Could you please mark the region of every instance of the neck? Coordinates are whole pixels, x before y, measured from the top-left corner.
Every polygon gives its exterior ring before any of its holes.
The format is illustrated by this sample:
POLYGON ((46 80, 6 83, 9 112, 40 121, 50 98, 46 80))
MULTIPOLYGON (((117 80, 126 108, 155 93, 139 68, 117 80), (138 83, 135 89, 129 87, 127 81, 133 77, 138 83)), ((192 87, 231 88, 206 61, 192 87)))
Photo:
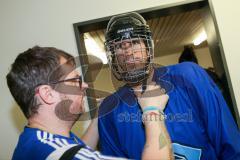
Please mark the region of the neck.
POLYGON ((35 117, 33 118, 29 118, 28 121, 28 126, 31 128, 37 128, 53 134, 61 135, 66 137, 70 137, 70 132, 73 125, 75 123, 71 121, 64 121, 57 119, 53 119, 52 117, 50 121, 49 117, 47 120, 45 116, 44 118, 46 119, 43 119, 39 117, 35 117))

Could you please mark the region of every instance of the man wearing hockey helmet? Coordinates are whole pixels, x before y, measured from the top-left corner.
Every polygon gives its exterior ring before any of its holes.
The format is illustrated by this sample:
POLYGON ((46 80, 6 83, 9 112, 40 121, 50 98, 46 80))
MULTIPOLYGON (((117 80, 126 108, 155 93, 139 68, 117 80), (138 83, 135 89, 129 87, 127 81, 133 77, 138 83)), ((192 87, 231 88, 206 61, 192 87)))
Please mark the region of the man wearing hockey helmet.
MULTIPOLYGON (((232 116, 226 103, 220 92, 214 83, 204 70, 196 64, 190 62, 186 62, 176 65, 153 68, 153 42, 150 29, 143 17, 137 13, 127 13, 111 17, 108 24, 105 36, 106 40, 105 44, 109 62, 113 75, 120 81, 126 82, 126 85, 118 89, 118 91, 104 99, 100 107, 98 125, 100 137, 101 150, 104 154, 129 158, 134 159, 140 159, 146 139, 143 122, 138 117, 144 114, 133 92, 136 88, 143 92, 147 84, 155 83, 160 86, 161 90, 159 91, 154 90, 154 93, 164 94, 168 94, 169 98, 168 104, 164 109, 160 107, 159 110, 164 112, 166 120, 165 122, 172 142, 172 146, 176 159, 199 159, 203 160, 208 159, 240 159, 240 134, 232 116), (106 105, 108 113, 105 111, 106 105)), ((159 144, 161 144, 161 138, 159 135, 159 144)), ((140 93, 137 97, 141 97, 140 93)))
POLYGON ((107 28, 106 39, 106 43, 105 43, 108 55, 109 63, 112 69, 113 73, 118 80, 122 80, 128 84, 132 86, 138 85, 143 81, 147 79, 152 70, 153 50, 153 42, 151 36, 151 32, 148 25, 146 25, 146 21, 141 17, 134 13, 131 13, 131 17, 126 16, 126 17, 116 17, 110 21, 107 28))

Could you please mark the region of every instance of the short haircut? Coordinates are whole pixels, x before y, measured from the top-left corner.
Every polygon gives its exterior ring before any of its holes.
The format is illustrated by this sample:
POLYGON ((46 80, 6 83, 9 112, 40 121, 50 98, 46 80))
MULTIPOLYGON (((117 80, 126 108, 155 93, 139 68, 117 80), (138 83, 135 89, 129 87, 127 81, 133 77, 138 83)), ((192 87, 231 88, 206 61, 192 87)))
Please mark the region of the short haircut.
POLYGON ((31 48, 24 52, 19 54, 12 65, 10 70, 6 77, 8 86, 10 91, 16 102, 17 102, 25 116, 27 118, 31 117, 33 114, 37 113, 37 109, 40 107, 37 104, 37 100, 35 97, 35 91, 36 87, 40 84, 48 84, 49 81, 54 81, 58 80, 62 77, 64 73, 59 70, 53 74, 54 70, 60 66, 60 58, 62 57, 71 62, 71 65, 75 65, 73 57, 69 54, 63 51, 56 48, 50 47, 42 47, 36 46, 31 48))

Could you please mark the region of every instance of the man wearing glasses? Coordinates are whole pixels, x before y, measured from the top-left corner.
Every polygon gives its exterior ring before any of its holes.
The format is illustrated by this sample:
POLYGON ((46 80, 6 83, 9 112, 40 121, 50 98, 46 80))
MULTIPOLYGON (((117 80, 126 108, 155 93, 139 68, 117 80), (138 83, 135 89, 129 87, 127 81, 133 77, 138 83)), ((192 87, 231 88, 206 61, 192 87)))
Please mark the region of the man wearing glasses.
MULTIPOLYGON (((18 55, 7 76, 7 84, 12 95, 20 107, 28 122, 20 136, 12 158, 14 160, 26 160, 30 159, 39 160, 47 159, 48 160, 89 159, 112 159, 116 160, 120 158, 105 156, 94 150, 98 141, 97 119, 93 120, 82 139, 79 138, 71 132, 73 125, 84 111, 83 98, 88 85, 82 81, 81 77, 75 69, 75 62, 73 57, 64 51, 50 47, 34 47, 18 55)), ((143 118, 147 137, 146 146, 142 155, 142 159, 148 159, 156 157, 160 157, 160 159, 170 159, 172 158, 170 141, 165 127, 163 119, 153 119, 143 118), (159 143, 159 135, 162 136, 159 143)), ((156 97, 147 97, 143 94, 138 97, 139 103, 142 107, 145 116, 150 115, 157 115, 161 116, 160 108, 164 108, 168 100, 168 95, 160 95, 156 97)), ((152 88, 147 88, 147 91, 159 88, 153 85, 152 88)))

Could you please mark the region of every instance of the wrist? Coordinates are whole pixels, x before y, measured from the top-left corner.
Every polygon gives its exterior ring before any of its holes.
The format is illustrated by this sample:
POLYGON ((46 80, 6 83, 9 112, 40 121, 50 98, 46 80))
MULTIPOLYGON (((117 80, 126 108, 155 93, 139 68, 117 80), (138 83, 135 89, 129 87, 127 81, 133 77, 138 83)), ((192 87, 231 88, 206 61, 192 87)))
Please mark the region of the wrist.
POLYGON ((149 106, 143 109, 142 120, 144 124, 147 122, 152 122, 156 121, 154 122, 159 121, 157 122, 164 121, 166 118, 166 116, 162 110, 157 107, 151 106, 149 106))
POLYGON ((159 107, 153 106, 147 106, 143 108, 142 109, 143 113, 151 111, 159 111, 163 112, 159 107))

